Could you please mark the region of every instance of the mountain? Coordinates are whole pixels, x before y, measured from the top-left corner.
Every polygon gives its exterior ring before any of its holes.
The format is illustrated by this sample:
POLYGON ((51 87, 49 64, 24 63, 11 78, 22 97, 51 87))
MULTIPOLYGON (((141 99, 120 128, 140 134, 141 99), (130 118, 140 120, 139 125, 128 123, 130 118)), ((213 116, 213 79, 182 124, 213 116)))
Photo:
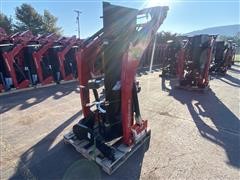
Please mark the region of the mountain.
POLYGON ((217 34, 227 36, 234 36, 238 34, 236 33, 240 33, 240 24, 236 24, 236 25, 219 26, 208 28, 200 30, 193 31, 185 34, 186 35, 190 36, 200 34, 217 34))

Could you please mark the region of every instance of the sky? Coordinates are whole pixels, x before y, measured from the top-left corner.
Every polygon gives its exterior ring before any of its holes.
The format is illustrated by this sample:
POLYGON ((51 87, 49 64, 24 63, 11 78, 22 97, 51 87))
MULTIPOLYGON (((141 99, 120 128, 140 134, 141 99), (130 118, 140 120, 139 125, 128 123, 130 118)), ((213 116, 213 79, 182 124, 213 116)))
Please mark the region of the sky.
MULTIPOLYGON (((128 0, 105 0, 108 2, 118 5, 140 9, 145 7, 149 7, 157 5, 165 5, 169 6, 169 11, 167 17, 158 31, 169 31, 175 33, 185 33, 210 27, 236 24, 240 24, 240 16, 239 12, 240 6, 240 0, 128 0)), ((64 35, 68 36, 77 35, 77 31, 76 14, 73 10, 79 10, 83 13, 80 16, 80 30, 81 38, 85 38, 90 36, 100 29, 102 28, 102 19, 100 18, 102 15, 102 0, 0 0, 0 9, 3 14, 14 17, 15 8, 23 3, 31 4, 41 15, 45 8, 58 18, 58 26, 62 27, 64 35)))

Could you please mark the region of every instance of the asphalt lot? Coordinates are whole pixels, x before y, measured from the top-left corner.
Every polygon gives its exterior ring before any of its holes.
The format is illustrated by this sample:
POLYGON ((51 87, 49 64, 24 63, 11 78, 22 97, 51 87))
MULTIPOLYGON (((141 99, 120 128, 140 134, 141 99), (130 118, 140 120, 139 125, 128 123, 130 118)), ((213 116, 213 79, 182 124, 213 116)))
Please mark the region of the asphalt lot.
POLYGON ((218 77, 211 80, 210 85, 211 89, 205 93, 188 91, 177 89, 170 89, 169 81, 162 81, 157 70, 150 74, 144 73, 138 78, 142 89, 139 95, 142 117, 149 120, 149 125, 152 131, 150 149, 144 154, 143 149, 139 149, 130 159, 113 174, 109 176, 93 163, 86 160, 71 146, 63 143, 62 138, 81 117, 81 111, 79 93, 76 82, 27 91, 0 97, 0 135, 1 139, 0 150, 1 154, 0 167, 1 179, 117 179, 240 179, 240 114, 239 110, 240 102, 239 90, 240 84, 240 64, 233 66, 225 77, 218 77))

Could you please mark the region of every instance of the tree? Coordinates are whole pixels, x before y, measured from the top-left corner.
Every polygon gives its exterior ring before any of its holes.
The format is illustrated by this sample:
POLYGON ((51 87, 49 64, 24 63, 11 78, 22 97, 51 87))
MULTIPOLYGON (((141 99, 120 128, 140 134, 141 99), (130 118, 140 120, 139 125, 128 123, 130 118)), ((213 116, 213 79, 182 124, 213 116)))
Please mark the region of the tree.
POLYGON ((30 5, 25 3, 18 7, 16 8, 15 12, 17 21, 15 27, 17 32, 18 31, 22 31, 29 30, 35 35, 41 34, 44 33, 43 30, 43 21, 42 16, 30 5))
POLYGON ((22 31, 29 30, 35 35, 47 33, 55 33, 60 34, 61 32, 61 28, 57 26, 57 21, 58 19, 47 10, 44 10, 44 14, 42 15, 37 12, 31 5, 25 3, 18 7, 16 8, 15 12, 17 21, 15 27, 16 27, 16 31, 22 31))
POLYGON ((42 19, 43 17, 43 28, 44 32, 52 33, 61 34, 61 27, 57 27, 57 22, 58 18, 51 14, 48 10, 44 10, 44 13, 42 19))
POLYGON ((157 34, 157 42, 160 43, 165 43, 169 40, 174 40, 172 41, 178 40, 178 36, 177 38, 178 34, 176 33, 166 32, 162 31, 164 32, 161 32, 157 34))
POLYGON ((11 34, 13 31, 13 27, 12 18, 10 17, 8 17, 2 13, 0 13, 0 27, 1 27, 7 32, 5 33, 11 34))

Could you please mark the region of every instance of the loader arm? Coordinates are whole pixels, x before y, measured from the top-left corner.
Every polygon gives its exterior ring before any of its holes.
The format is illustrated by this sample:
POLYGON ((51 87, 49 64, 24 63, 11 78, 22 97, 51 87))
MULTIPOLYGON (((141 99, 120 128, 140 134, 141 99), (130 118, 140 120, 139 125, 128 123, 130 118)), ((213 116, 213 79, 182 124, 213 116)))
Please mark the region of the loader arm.
POLYGON ((101 29, 96 33, 89 38, 84 41, 83 42, 80 47, 79 51, 76 53, 76 57, 78 69, 78 76, 80 87, 80 95, 83 113, 85 117, 89 115, 90 111, 90 107, 88 105, 90 101, 89 94, 89 89, 87 88, 88 82, 92 77, 91 72, 94 72, 94 63, 97 59, 97 56, 99 56, 101 49, 101 44, 103 43, 102 38, 103 30, 101 29))

